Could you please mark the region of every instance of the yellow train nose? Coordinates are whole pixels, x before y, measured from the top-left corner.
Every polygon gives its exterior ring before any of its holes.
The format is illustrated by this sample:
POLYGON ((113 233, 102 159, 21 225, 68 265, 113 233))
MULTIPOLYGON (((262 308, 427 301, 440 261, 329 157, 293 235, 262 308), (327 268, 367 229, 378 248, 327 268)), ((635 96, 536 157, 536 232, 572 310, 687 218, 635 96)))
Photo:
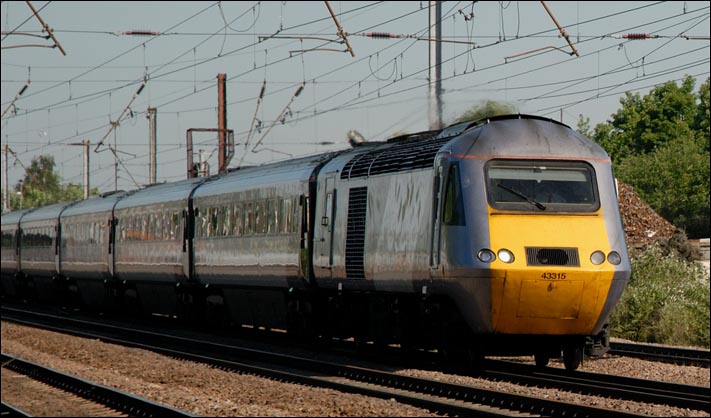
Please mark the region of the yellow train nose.
POLYGON ((613 261, 605 262, 605 254, 612 254, 601 211, 584 215, 540 216, 495 214, 490 218, 491 247, 494 252, 507 248, 513 256, 505 258, 497 257, 491 264, 492 270, 497 270, 501 273, 492 275, 492 326, 495 332, 506 334, 539 334, 558 335, 567 334, 590 335, 597 324, 606 301, 615 270, 613 261), (598 252, 602 254, 601 260, 594 256, 598 252))
POLYGON ((584 271, 578 271, 574 273, 557 271, 509 270, 503 278, 494 278, 492 285, 492 323, 495 333, 512 334, 546 334, 550 335, 571 334, 587 335, 592 333, 604 304, 606 294, 610 286, 613 274, 584 271), (545 279, 553 276, 564 277, 564 279, 545 279))

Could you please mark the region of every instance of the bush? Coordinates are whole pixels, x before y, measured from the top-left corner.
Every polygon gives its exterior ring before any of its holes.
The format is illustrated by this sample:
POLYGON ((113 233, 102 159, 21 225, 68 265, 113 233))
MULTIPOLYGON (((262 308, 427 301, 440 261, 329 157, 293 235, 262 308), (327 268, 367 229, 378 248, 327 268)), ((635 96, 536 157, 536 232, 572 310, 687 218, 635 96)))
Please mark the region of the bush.
POLYGON ((665 254, 659 245, 655 244, 632 255, 631 259, 632 269, 631 279, 610 319, 611 332, 612 336, 640 342, 669 344, 673 345, 709 347, 710 339, 709 321, 710 317, 710 308, 709 277, 697 263, 685 262, 673 254, 665 254))

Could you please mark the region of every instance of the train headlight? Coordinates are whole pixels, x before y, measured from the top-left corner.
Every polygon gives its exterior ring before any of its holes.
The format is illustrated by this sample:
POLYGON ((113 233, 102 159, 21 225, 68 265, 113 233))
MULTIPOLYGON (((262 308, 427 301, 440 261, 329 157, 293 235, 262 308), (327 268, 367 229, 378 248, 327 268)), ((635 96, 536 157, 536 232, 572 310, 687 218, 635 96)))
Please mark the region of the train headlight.
POLYGON ((491 250, 487 249, 483 249, 478 252, 477 256, 480 261, 485 263, 489 263, 493 262, 496 258, 495 254, 491 250))
POLYGON ((590 259, 591 263, 595 265, 599 265, 605 261, 605 254, 601 251, 595 251, 591 254, 590 259))
POLYGON ((497 254, 500 260, 504 262, 505 263, 512 263, 514 260, 514 256, 512 252, 506 249, 500 249, 497 254))
POLYGON ((611 251, 608 255, 607 258, 608 262, 609 262, 614 265, 619 265, 621 262, 621 257, 619 253, 615 251, 611 251))

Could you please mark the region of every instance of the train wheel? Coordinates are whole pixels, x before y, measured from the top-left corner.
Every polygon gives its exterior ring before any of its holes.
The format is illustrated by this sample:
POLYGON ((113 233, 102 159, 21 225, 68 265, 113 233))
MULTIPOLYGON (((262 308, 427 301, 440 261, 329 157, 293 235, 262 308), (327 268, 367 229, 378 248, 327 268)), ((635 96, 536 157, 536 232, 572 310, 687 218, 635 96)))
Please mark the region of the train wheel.
POLYGON ((548 353, 541 352, 539 353, 534 354, 535 363, 537 367, 544 367, 548 365, 551 357, 548 353))
POLYGON ((576 345, 566 345, 563 350, 563 360, 566 370, 572 371, 578 368, 582 362, 583 354, 583 347, 576 345))

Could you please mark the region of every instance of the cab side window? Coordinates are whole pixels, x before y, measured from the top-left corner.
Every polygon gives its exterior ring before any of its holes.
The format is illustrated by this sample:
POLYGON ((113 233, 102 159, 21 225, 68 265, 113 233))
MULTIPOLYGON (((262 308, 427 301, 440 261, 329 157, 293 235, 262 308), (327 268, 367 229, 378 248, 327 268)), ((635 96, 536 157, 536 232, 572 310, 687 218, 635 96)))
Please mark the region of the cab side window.
POLYGON ((445 192, 444 210, 443 217, 444 224, 449 225, 466 225, 463 204, 463 199, 461 190, 459 170, 457 165, 454 164, 450 166, 447 178, 447 182, 445 192))

